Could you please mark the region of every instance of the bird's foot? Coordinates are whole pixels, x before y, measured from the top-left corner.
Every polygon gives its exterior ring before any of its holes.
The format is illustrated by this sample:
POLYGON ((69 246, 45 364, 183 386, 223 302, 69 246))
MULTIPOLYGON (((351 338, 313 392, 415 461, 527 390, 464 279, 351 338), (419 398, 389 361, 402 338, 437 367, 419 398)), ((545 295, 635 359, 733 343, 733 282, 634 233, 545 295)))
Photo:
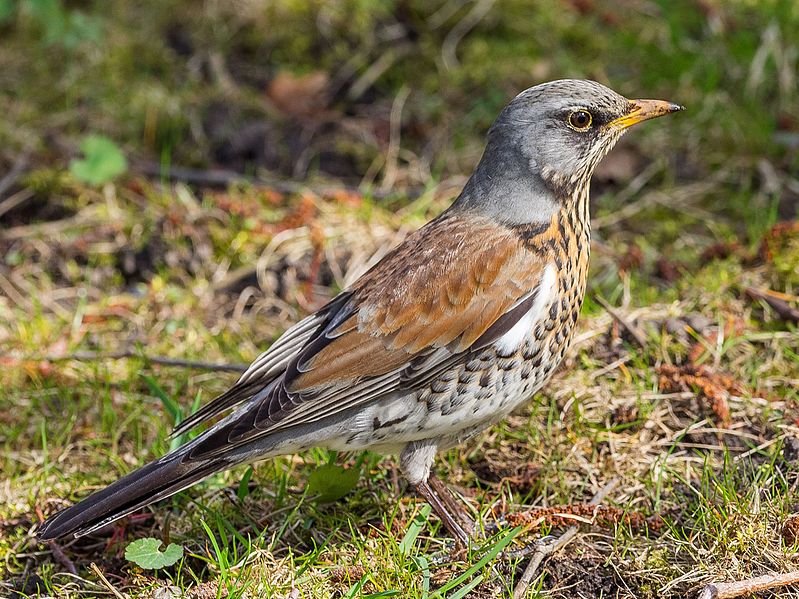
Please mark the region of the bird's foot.
POLYGON ((477 528, 474 522, 443 482, 431 474, 427 480, 415 485, 417 491, 431 506, 461 548, 468 548, 477 528))

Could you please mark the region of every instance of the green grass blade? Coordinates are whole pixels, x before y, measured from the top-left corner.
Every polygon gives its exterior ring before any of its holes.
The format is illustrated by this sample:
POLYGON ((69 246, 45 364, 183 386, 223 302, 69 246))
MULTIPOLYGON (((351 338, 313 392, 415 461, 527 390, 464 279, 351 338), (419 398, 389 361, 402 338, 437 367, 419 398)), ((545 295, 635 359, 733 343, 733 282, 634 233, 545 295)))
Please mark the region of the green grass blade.
POLYGON ((423 504, 419 511, 410 523, 406 532, 398 547, 401 554, 406 556, 410 555, 414 547, 416 539, 427 523, 427 519, 431 513, 432 509, 429 504, 423 504))
POLYGON ((473 576, 479 573, 485 565, 492 561, 519 533, 523 527, 517 527, 509 531, 490 548, 481 559, 459 576, 453 579, 435 591, 430 597, 435 598, 442 597, 447 592, 457 587, 473 576))

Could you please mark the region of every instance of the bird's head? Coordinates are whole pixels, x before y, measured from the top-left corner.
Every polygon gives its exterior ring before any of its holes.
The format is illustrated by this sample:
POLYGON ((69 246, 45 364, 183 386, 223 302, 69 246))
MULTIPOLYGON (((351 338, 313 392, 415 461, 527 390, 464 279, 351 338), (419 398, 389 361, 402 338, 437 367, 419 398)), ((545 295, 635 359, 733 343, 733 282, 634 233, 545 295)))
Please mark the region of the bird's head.
POLYGON ((519 94, 502 112, 494 124, 489 135, 490 142, 499 142, 517 150, 528 160, 531 171, 538 173, 554 186, 565 185, 569 187, 587 184, 597 164, 613 147, 624 132, 633 124, 684 109, 677 104, 659 100, 629 100, 603 85, 593 81, 581 80, 559 80, 532 87, 519 94))
MULTIPOLYGON (((597 164, 613 147, 630 126, 646 120, 681 110, 682 106, 662 100, 630 100, 597 82, 585 80, 559 80, 532 87, 522 92, 506 106, 490 129, 486 150, 471 182, 473 190, 467 189, 469 196, 482 195, 480 202, 507 215, 512 221, 515 212, 521 216, 529 210, 531 201, 538 210, 545 207, 547 198, 556 204, 573 197, 577 191, 587 191, 589 181, 597 164)), ((463 198, 466 204, 474 203, 475 197, 463 198)))

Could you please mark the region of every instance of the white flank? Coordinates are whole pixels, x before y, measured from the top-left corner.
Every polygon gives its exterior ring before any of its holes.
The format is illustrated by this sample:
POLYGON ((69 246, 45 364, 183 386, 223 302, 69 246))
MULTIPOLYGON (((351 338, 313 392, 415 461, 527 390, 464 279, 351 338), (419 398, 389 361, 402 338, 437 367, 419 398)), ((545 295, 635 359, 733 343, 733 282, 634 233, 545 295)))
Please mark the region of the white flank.
POLYGON ((545 313, 549 308, 551 299, 555 293, 556 273, 553 264, 548 264, 545 268, 534 302, 530 309, 512 328, 496 341, 496 346, 499 351, 504 354, 512 353, 519 349, 531 332, 535 324, 545 313))

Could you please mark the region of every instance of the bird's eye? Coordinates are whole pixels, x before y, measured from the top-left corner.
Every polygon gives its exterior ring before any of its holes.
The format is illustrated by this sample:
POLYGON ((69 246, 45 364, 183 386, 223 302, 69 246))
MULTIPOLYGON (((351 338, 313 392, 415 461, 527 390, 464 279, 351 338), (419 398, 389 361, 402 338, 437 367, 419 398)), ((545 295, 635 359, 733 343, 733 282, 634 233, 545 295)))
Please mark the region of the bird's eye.
POLYGON ((570 127, 578 131, 586 131, 591 127, 592 121, 592 115, 587 110, 579 109, 570 113, 568 119, 568 123, 570 127))

